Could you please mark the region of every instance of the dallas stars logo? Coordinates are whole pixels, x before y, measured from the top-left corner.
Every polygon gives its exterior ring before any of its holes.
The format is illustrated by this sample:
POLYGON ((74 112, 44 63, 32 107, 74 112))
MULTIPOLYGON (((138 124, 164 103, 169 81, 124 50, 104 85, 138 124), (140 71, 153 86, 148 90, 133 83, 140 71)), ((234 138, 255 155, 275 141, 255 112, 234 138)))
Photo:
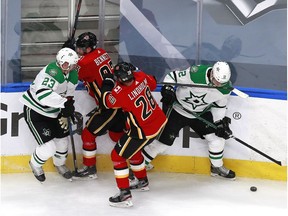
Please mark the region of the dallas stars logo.
POLYGON ((51 132, 50 129, 43 128, 43 130, 42 134, 45 136, 51 136, 51 132))
POLYGON ((193 110, 194 110, 199 106, 207 105, 208 103, 205 102, 204 99, 206 95, 206 94, 199 96, 194 95, 190 90, 190 96, 188 97, 184 97, 186 98, 181 100, 192 105, 193 110))

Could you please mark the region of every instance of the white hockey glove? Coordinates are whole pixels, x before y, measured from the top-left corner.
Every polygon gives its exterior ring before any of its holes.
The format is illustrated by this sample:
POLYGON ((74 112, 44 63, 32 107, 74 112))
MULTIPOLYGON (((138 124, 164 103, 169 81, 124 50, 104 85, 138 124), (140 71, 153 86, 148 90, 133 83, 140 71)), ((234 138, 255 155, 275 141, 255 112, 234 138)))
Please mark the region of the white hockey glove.
POLYGON ((64 117, 62 117, 58 119, 60 125, 62 129, 63 129, 67 130, 69 125, 68 124, 68 118, 64 117))

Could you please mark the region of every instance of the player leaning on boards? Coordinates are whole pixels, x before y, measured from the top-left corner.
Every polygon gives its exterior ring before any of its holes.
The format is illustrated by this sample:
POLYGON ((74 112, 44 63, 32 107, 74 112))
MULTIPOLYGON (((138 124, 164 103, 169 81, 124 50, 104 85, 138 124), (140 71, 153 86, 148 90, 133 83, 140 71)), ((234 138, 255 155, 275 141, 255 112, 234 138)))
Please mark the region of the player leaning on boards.
POLYGON ((141 150, 145 145, 149 145, 156 137, 167 122, 167 118, 153 97, 151 91, 155 89, 157 85, 156 78, 141 71, 134 72, 136 68, 131 64, 126 62, 121 62, 114 67, 114 73, 117 79, 117 82, 115 86, 113 76, 106 76, 103 82, 102 91, 102 98, 103 106, 107 108, 122 108, 126 115, 127 119, 127 131, 116 144, 111 153, 111 158, 113 163, 115 176, 117 185, 121 193, 109 198, 110 205, 117 207, 129 207, 133 205, 131 198, 132 198, 130 190, 136 189, 142 191, 149 190, 148 185, 148 180, 145 166, 145 162, 141 150), (128 177, 129 175, 127 160, 129 160, 131 169, 139 181, 134 185, 130 185, 128 177))
POLYGON ((56 54, 56 61, 51 62, 40 71, 30 86, 30 87, 22 96, 20 100, 24 105, 24 118, 38 145, 32 155, 29 164, 35 176, 40 182, 44 182, 46 178, 42 167, 49 158, 52 157, 54 165, 62 176, 67 179, 72 179, 72 175, 69 169, 65 166, 68 150, 69 139, 68 118, 72 117, 75 109, 73 97, 78 81, 78 72, 76 69, 79 58, 75 51, 69 48, 63 48, 56 54))
POLYGON ((224 62, 217 62, 213 65, 204 65, 192 66, 182 71, 175 71, 171 72, 164 78, 164 82, 171 83, 175 83, 176 90, 173 86, 164 85, 161 90, 163 106, 165 107, 168 122, 158 138, 151 144, 143 149, 143 155, 148 166, 153 167, 150 163, 158 154, 164 152, 168 147, 172 145, 180 130, 185 126, 189 126, 198 134, 200 138, 205 139, 208 143, 209 157, 211 164, 211 176, 220 176, 229 179, 235 179, 235 172, 226 168, 223 164, 223 155, 225 143, 225 139, 228 139, 232 133, 229 127, 230 122, 230 118, 225 117, 227 101, 231 93, 231 81, 230 83, 231 72, 228 63, 224 62), (218 87, 220 88, 203 88, 179 86, 176 83, 191 84, 202 84, 218 87), (217 130, 207 124, 207 121, 217 124, 217 130))
POLYGON ((69 40, 63 45, 73 47, 81 57, 78 63, 79 67, 79 80, 83 81, 85 86, 88 91, 89 95, 93 97, 95 101, 95 111, 86 123, 85 127, 82 131, 81 137, 82 141, 83 163, 83 167, 72 173, 74 178, 87 178, 93 179, 97 178, 96 159, 96 153, 97 149, 96 138, 104 134, 108 131, 111 139, 116 143, 123 134, 123 130, 125 127, 125 120, 124 115, 121 109, 108 109, 99 107, 99 102, 101 98, 101 92, 100 90, 102 86, 103 76, 108 73, 113 74, 113 68, 111 58, 105 50, 101 48, 97 48, 97 36, 91 32, 84 32, 77 37, 75 43, 69 44, 69 40))

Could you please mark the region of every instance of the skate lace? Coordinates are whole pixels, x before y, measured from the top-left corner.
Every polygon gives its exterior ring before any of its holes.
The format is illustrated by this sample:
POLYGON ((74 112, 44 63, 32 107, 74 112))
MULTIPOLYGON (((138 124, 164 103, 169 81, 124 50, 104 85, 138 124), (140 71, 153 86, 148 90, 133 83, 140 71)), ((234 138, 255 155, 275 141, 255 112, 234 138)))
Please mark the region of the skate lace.
POLYGON ((226 175, 230 174, 229 173, 229 171, 226 167, 222 166, 218 168, 220 172, 226 175))
POLYGON ((117 193, 113 196, 113 199, 116 199, 120 201, 124 201, 131 197, 131 194, 129 192, 125 191, 121 191, 117 193))
POLYGON ((121 192, 117 193, 113 196, 111 197, 114 198, 120 197, 121 194, 119 193, 121 192))
POLYGON ((129 181, 130 187, 134 187, 139 184, 139 180, 137 178, 131 179, 133 180, 129 179, 129 181))
POLYGON ((35 175, 39 176, 43 174, 44 174, 44 172, 42 168, 43 167, 36 167, 31 163, 30 163, 32 170, 33 171, 35 175))
POLYGON ((83 166, 82 168, 78 169, 79 174, 80 172, 84 172, 88 170, 88 166, 83 166))
POLYGON ((61 165, 63 166, 56 166, 57 169, 59 173, 63 175, 64 174, 70 171, 69 170, 65 165, 61 165))

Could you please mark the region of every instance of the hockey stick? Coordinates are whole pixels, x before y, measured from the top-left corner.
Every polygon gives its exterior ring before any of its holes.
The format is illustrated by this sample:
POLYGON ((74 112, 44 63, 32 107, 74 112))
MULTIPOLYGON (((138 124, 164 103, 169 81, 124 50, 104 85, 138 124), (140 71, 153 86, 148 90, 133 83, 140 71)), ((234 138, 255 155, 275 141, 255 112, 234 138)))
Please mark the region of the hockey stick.
POLYGON ((74 39, 75 34, 78 22, 80 10, 82 2, 82 0, 79 0, 78 3, 75 17, 74 24, 70 37, 70 39, 74 39))
POLYGON ((68 124, 70 137, 72 149, 73 162, 74 168, 75 173, 77 173, 78 168, 77 163, 76 153, 74 140, 72 126, 71 120, 72 119, 68 118, 68 124))
MULTIPOLYGON (((190 84, 177 83, 163 82, 159 82, 156 84, 167 85, 184 86, 189 87, 206 88, 218 88, 220 87, 206 85, 190 84)), ((242 98, 248 98, 249 96, 249 95, 233 87, 224 87, 222 88, 230 90, 238 96, 242 98)))
MULTIPOLYGON (((279 165, 282 166, 282 165, 281 161, 279 161, 271 157, 259 150, 252 146, 248 144, 242 140, 232 135, 231 134, 229 138, 231 138, 242 144, 247 147, 270 160, 279 165)), ((217 126, 213 123, 203 118, 199 115, 198 114, 187 109, 182 106, 177 104, 179 108, 180 108, 189 113, 195 116, 195 117, 209 126, 215 129, 217 129, 217 126)))

